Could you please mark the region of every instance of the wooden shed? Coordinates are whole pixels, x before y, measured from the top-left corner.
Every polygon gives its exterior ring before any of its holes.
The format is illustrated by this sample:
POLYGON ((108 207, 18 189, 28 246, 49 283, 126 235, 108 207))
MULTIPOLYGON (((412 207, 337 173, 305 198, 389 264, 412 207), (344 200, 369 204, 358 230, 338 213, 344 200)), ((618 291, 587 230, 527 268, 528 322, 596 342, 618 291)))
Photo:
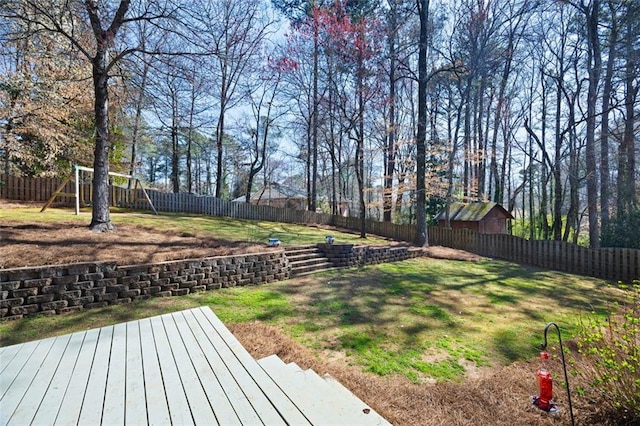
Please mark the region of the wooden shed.
MULTIPOLYGON (((468 229, 487 234, 508 234, 507 220, 515 218, 509 212, 500 205, 494 202, 476 202, 474 203, 453 203, 450 207, 450 225, 452 229, 468 229)), ((446 213, 443 209, 436 217, 439 227, 445 227, 445 217, 446 213)))

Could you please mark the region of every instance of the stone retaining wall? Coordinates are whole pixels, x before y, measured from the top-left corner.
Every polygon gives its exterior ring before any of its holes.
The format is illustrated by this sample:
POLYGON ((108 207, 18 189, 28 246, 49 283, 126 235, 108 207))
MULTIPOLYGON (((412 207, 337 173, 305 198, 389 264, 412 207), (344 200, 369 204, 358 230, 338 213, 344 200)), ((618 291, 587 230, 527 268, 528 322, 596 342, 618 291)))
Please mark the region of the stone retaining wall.
POLYGON ((250 285, 285 279, 289 277, 291 268, 283 250, 269 253, 173 261, 151 264, 124 266, 117 266, 115 262, 102 262, 6 269, 0 269, 0 317, 4 320, 21 318, 26 315, 41 314, 58 314, 114 304, 128 303, 153 297, 174 296, 227 287, 250 285))
POLYGON ((360 266, 399 261, 417 257, 423 255, 421 249, 407 246, 376 247, 366 246, 356 246, 352 244, 318 244, 319 248, 323 251, 326 257, 337 267, 360 266))

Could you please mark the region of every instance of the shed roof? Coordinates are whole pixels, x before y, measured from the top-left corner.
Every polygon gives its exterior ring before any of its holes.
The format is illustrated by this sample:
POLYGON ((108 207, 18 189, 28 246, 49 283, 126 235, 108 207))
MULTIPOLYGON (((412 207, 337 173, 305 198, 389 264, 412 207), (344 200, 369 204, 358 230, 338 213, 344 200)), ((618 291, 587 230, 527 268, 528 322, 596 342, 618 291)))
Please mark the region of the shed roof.
MULTIPOLYGON (((478 222, 485 218, 495 207, 504 214, 505 218, 513 219, 513 216, 505 209, 500 205, 494 202, 476 202, 474 203, 452 203, 450 207, 450 212, 449 216, 451 221, 457 221, 478 222)), ((444 209, 436 216, 436 220, 445 220, 445 211, 444 209)))

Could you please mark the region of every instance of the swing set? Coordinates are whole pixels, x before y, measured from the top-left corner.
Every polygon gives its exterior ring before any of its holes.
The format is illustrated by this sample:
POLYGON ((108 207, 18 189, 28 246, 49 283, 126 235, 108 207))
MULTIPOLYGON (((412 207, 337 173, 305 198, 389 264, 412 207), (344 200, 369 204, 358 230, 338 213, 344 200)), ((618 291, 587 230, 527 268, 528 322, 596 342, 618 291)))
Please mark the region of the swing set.
MULTIPOLYGON (((81 199, 84 199, 84 193, 80 191, 80 172, 88 172, 93 173, 95 169, 82 166, 76 165, 73 172, 60 184, 56 190, 43 207, 40 212, 44 212, 54 201, 59 196, 75 198, 75 214, 79 216, 81 199), (66 193, 62 192, 66 185, 72 180, 74 180, 75 193, 66 193)), ((138 178, 132 175, 128 175, 114 172, 108 172, 109 176, 120 177, 135 181, 135 185, 133 189, 134 198, 133 203, 140 201, 145 201, 149 204, 155 215, 159 215, 142 183, 138 178), (144 198, 137 198, 138 190, 139 188, 144 196, 144 198)))

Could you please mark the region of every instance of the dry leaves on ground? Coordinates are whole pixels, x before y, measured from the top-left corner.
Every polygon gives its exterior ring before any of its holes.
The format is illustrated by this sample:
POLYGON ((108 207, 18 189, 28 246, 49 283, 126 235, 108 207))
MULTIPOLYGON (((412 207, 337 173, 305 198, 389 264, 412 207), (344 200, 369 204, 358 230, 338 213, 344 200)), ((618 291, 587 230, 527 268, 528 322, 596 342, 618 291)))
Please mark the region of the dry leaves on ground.
POLYGON ((118 225, 118 232, 94 233, 84 226, 69 222, 40 224, 30 223, 3 222, 0 226, 0 268, 5 268, 100 261, 115 261, 120 265, 151 263, 172 260, 219 256, 257 252, 269 250, 265 245, 195 237, 174 232, 163 232, 131 225, 118 225))

